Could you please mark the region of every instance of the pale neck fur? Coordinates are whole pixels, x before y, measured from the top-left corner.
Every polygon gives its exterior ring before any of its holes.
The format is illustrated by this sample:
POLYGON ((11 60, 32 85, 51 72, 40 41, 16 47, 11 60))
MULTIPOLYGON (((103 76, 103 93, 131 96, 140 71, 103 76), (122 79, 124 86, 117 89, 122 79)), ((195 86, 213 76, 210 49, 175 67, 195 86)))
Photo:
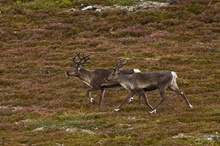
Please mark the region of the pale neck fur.
POLYGON ((93 71, 88 70, 84 69, 80 69, 79 71, 79 75, 78 78, 82 80, 87 84, 90 85, 91 80, 93 75, 93 71))
POLYGON ((131 82, 133 75, 127 75, 123 73, 120 72, 118 75, 117 81, 125 88, 127 89, 131 89, 133 85, 132 86, 131 82))

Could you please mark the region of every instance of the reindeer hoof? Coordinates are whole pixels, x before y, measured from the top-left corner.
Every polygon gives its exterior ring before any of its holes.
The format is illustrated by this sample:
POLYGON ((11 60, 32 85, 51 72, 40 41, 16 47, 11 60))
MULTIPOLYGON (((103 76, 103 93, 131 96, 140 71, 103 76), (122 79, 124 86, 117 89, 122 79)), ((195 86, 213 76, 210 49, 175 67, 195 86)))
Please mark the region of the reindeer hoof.
POLYGON ((121 109, 118 108, 113 110, 115 111, 113 112, 117 112, 121 109))
POLYGON ((156 114, 156 109, 153 110, 148 113, 152 114, 156 114))
POLYGON ((133 101, 133 97, 131 97, 128 102, 128 103, 132 103, 133 101))
POLYGON ((189 107, 191 109, 194 107, 190 104, 189 107))
POLYGON ((95 104, 95 102, 93 98, 90 98, 90 102, 91 104, 95 104))

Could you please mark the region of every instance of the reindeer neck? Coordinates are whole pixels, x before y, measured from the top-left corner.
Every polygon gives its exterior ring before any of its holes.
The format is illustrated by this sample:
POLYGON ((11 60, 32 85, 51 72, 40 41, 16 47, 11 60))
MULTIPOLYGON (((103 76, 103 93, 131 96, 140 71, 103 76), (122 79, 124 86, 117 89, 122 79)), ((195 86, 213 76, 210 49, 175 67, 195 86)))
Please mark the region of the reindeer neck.
POLYGON ((87 70, 82 68, 82 69, 79 70, 80 73, 79 74, 78 78, 82 80, 86 83, 90 85, 91 80, 93 75, 93 71, 87 70))
POLYGON ((130 87, 130 83, 131 81, 133 76, 131 75, 123 74, 125 73, 120 72, 118 75, 118 79, 117 80, 124 88, 128 89, 132 88, 130 87))
POLYGON ((126 74, 122 72, 120 72, 118 76, 118 79, 121 80, 130 80, 132 78, 132 74, 126 74))

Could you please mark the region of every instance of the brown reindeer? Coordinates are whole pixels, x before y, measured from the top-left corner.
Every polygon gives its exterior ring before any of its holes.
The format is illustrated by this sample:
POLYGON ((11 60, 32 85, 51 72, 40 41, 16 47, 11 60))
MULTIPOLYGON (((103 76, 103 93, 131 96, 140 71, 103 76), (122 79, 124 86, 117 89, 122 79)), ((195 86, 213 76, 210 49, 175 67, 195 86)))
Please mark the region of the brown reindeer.
MULTIPOLYGON (((66 72, 67 73, 65 73, 67 77, 72 76, 73 76, 81 80, 92 88, 90 88, 87 90, 86 95, 90 98, 90 102, 94 104, 95 102, 91 95, 91 92, 99 90, 101 91, 100 94, 100 99, 99 106, 101 107, 102 105, 105 89, 110 88, 116 87, 120 87, 121 86, 117 81, 107 82, 106 83, 106 79, 113 71, 113 69, 104 69, 88 70, 83 68, 83 65, 90 59, 89 55, 81 54, 83 53, 76 53, 76 55, 71 59, 76 65, 74 69, 66 72)), ((124 70, 120 70, 125 74, 131 74, 135 72, 141 72, 137 69, 122 69, 124 70)), ((134 100, 132 96, 130 101, 134 100)))
POLYGON ((175 92, 182 97, 190 108, 193 108, 189 101, 185 95, 179 88, 176 82, 177 75, 175 72, 171 71, 166 71, 146 72, 141 72, 135 73, 128 75, 123 73, 120 69, 123 65, 127 63, 127 61, 123 62, 120 58, 121 61, 117 61, 117 66, 115 67, 113 72, 108 76, 107 80, 110 81, 116 81, 120 83, 123 87, 131 91, 130 92, 129 94, 115 111, 119 111, 122 106, 129 98, 133 96, 137 93, 142 94, 140 95, 144 97, 146 103, 150 108, 151 109, 150 113, 156 113, 156 109, 165 101, 165 90, 168 88, 175 92), (150 91, 155 90, 157 89, 160 91, 161 99, 159 103, 154 108, 149 104, 147 99, 146 98, 145 91, 150 91))

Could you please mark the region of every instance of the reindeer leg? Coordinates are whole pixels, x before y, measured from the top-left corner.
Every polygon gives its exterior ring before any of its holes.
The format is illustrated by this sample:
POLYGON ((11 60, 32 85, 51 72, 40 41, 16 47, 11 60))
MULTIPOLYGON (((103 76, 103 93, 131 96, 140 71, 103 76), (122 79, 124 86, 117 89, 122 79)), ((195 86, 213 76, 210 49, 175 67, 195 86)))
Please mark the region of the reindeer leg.
POLYGON ((133 96, 129 99, 128 103, 132 103, 134 99, 133 96))
MULTIPOLYGON (((129 99, 128 103, 132 103, 134 99, 133 96, 129 99)), ((139 94, 139 99, 138 97, 139 102, 139 106, 141 102, 141 94, 139 94)))
POLYGON ((99 106, 101 109, 102 105, 105 92, 105 89, 101 89, 100 98, 100 102, 99 106))
POLYGON ((86 95, 90 98, 89 102, 90 100, 90 103, 95 104, 94 98, 92 98, 91 93, 90 89, 89 91, 88 89, 86 95))
POLYGON ((178 87, 174 86, 170 86, 170 89, 175 92, 183 98, 189 107, 189 108, 193 108, 193 107, 190 103, 189 101, 185 95, 178 87))
POLYGON ((92 87, 93 88, 88 89, 86 93, 86 96, 90 98, 89 102, 90 100, 90 103, 95 104, 94 98, 92 98, 91 93, 92 91, 96 91, 98 89, 96 89, 92 87))
POLYGON ((141 103, 141 97, 143 96, 140 92, 139 94, 139 106, 141 103))
POLYGON ((127 100, 135 94, 135 93, 131 91, 132 92, 128 94, 128 95, 120 105, 118 108, 114 109, 115 112, 116 110, 116 112, 120 110, 120 109, 127 100))
POLYGON ((156 110, 165 100, 166 99, 164 90, 160 90, 161 100, 160 101, 157 105, 153 110, 149 112, 151 114, 156 113, 156 110))
MULTIPOLYGON (((143 90, 143 91, 139 94, 139 98, 141 98, 141 94, 142 95, 145 101, 145 103, 150 109, 153 110, 153 107, 149 103, 147 98, 146 95, 143 90)), ((139 100, 140 100, 140 99, 139 100)))

